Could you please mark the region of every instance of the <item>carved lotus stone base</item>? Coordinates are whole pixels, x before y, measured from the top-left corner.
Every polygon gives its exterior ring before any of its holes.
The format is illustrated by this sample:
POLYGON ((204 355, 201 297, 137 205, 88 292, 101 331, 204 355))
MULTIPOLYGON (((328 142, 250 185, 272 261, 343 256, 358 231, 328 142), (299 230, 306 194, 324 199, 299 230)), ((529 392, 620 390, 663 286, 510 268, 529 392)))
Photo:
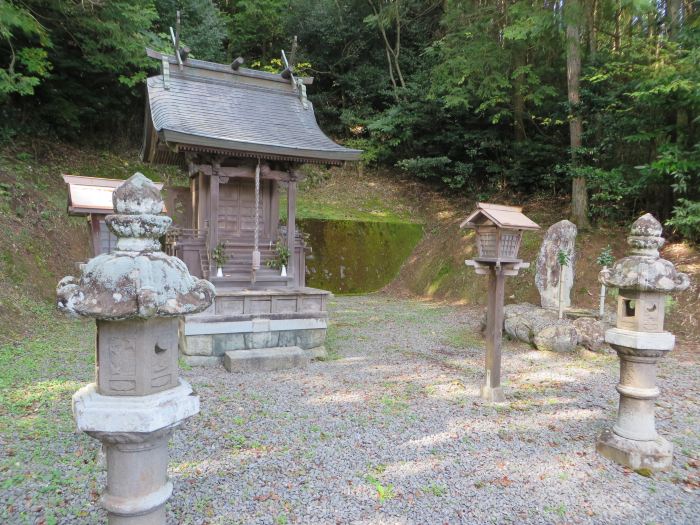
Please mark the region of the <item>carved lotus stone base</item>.
POLYGON ((611 429, 607 429, 602 432, 597 441, 596 449, 599 454, 620 464, 635 470, 640 469, 648 469, 652 471, 661 471, 668 470, 672 464, 673 454, 673 445, 662 436, 650 441, 638 441, 624 438, 616 434, 611 429))

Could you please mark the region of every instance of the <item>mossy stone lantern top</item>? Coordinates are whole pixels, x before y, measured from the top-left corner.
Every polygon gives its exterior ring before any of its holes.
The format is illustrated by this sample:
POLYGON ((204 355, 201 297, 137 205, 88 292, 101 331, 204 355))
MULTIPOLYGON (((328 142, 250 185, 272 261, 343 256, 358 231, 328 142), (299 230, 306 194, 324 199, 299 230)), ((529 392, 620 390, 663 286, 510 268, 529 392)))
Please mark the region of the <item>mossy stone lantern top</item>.
POLYGON ((619 289, 617 317, 617 328, 633 332, 662 333, 664 328, 665 295, 684 290, 689 287, 689 277, 684 273, 678 272, 671 262, 661 258, 658 250, 664 243, 661 224, 650 214, 645 214, 634 222, 627 240, 632 249, 631 255, 616 261, 612 268, 601 271, 599 279, 602 284, 619 289))
POLYGON ((509 206, 485 203, 478 203, 476 209, 461 223, 460 228, 471 228, 476 230, 478 256, 473 259, 479 263, 494 264, 498 266, 502 263, 517 263, 521 261, 518 256, 523 230, 538 230, 540 226, 523 214, 521 207, 509 206))
POLYGON ((145 319, 155 317, 174 317, 201 312, 210 305, 215 294, 214 287, 207 281, 192 276, 182 261, 161 251, 160 239, 167 231, 172 221, 170 217, 161 214, 164 208, 158 187, 142 174, 136 173, 112 193, 115 213, 106 217, 107 226, 117 237, 117 248, 114 252, 102 254, 90 260, 82 267, 79 279, 68 275, 60 281, 57 288, 58 306, 61 311, 70 315, 113 321, 138 318, 145 319))
POLYGON ((70 315, 95 318, 97 322, 97 357, 96 361, 97 391, 104 396, 144 396, 178 387, 178 317, 202 311, 210 306, 215 296, 213 284, 192 276, 183 262, 162 252, 159 238, 166 234, 172 219, 162 214, 164 207, 158 188, 142 174, 136 173, 113 192, 114 214, 106 217, 107 226, 118 238, 116 251, 99 255, 82 265, 80 278, 66 277, 59 282, 57 289, 59 309, 70 315))

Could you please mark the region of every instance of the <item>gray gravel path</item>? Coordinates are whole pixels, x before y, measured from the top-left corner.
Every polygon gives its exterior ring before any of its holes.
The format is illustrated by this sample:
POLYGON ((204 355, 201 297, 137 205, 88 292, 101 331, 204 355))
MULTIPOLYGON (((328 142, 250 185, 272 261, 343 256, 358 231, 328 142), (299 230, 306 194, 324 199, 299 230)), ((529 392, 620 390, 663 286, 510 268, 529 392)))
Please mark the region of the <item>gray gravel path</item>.
POLYGON ((698 392, 700 385, 695 362, 670 358, 661 365, 662 398, 658 408, 659 431, 674 441, 677 452, 672 472, 647 478, 610 463, 595 453, 594 442, 601 429, 615 419, 617 360, 616 355, 559 355, 535 351, 519 343, 507 343, 504 355, 505 388, 510 403, 493 407, 479 401, 478 388, 482 375, 483 343, 475 331, 478 311, 377 296, 336 298, 333 303, 329 345, 339 358, 299 370, 270 374, 231 375, 222 370, 192 370, 185 374, 202 396, 202 414, 175 439, 172 474, 177 486, 170 508, 172 520, 182 523, 305 523, 406 524, 481 523, 698 523, 700 495, 692 489, 700 449, 698 392))
MULTIPOLYGON (((503 366, 507 403, 490 407, 477 397, 483 374, 483 340, 476 332, 479 310, 374 295, 333 299, 328 345, 335 358, 303 369, 264 374, 235 375, 220 369, 190 369, 183 373, 200 395, 203 410, 174 435, 170 473, 176 488, 168 507, 169 524, 474 524, 491 523, 676 524, 700 522, 700 391, 699 358, 680 347, 662 362, 660 369, 661 400, 658 404, 658 430, 675 443, 676 453, 672 470, 648 479, 597 456, 594 445, 597 434, 616 417, 618 363, 616 355, 561 355, 539 352, 519 343, 505 342, 503 366)), ((71 325, 76 333, 60 347, 48 345, 45 353, 54 379, 31 383, 43 391, 43 405, 34 405, 25 387, 9 394, 19 416, 9 432, 0 432, 0 523, 52 525, 104 523, 104 516, 97 503, 105 473, 96 464, 97 442, 75 431, 70 414, 70 395, 93 374, 87 358, 93 336, 89 325, 71 325), (72 354, 70 344, 82 349, 72 354)))

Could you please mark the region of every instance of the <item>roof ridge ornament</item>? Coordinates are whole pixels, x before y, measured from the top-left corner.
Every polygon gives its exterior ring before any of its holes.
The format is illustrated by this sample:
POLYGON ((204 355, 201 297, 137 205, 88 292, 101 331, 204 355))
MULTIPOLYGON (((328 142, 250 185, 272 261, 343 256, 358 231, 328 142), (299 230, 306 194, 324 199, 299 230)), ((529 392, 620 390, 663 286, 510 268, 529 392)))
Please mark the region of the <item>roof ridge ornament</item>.
POLYGON ((294 68, 296 64, 296 54, 298 46, 298 40, 295 34, 293 41, 292 48, 289 61, 283 48, 281 51, 281 55, 282 61, 285 67, 281 74, 282 78, 290 80, 292 87, 296 92, 300 99, 305 110, 309 108, 305 84, 301 78, 296 78, 294 75, 294 68))
POLYGON ((171 42, 173 46, 175 55, 179 66, 180 71, 184 71, 184 64, 190 52, 190 48, 186 46, 180 47, 180 38, 181 16, 180 10, 176 10, 176 26, 174 31, 172 25, 169 29, 171 38, 171 42))

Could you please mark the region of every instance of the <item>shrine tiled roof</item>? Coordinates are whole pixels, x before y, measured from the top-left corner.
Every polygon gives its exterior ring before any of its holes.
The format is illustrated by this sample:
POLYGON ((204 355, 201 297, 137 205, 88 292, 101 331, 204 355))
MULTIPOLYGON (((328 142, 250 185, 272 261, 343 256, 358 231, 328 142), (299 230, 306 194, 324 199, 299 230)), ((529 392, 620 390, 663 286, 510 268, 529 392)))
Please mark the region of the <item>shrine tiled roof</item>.
POLYGON ((148 161, 173 162, 173 155, 186 151, 215 153, 283 160, 338 163, 359 160, 362 151, 341 146, 326 136, 317 124, 312 104, 306 99, 305 86, 311 79, 284 79, 281 75, 242 68, 234 70, 229 66, 190 59, 180 69, 174 57, 160 55, 166 71, 147 80, 148 103, 146 121, 146 140, 144 146, 144 156, 148 161))

